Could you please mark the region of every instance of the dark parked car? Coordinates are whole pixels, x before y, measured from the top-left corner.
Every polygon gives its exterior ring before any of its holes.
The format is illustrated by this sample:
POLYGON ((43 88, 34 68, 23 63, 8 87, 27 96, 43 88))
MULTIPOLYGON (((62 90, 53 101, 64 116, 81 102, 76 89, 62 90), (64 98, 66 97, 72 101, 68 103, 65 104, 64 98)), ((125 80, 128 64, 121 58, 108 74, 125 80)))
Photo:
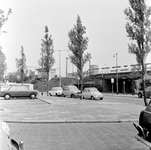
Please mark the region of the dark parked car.
POLYGON ((31 99, 35 99, 37 97, 38 93, 38 91, 34 90, 29 90, 26 86, 22 85, 14 85, 12 86, 11 86, 6 89, 0 91, 0 97, 4 97, 6 99, 10 99, 12 97, 30 97, 31 99))
POLYGON ((149 137, 148 140, 151 141, 151 101, 150 101, 146 108, 144 109, 146 110, 142 110, 139 117, 139 124, 143 129, 146 135, 146 137, 149 137))

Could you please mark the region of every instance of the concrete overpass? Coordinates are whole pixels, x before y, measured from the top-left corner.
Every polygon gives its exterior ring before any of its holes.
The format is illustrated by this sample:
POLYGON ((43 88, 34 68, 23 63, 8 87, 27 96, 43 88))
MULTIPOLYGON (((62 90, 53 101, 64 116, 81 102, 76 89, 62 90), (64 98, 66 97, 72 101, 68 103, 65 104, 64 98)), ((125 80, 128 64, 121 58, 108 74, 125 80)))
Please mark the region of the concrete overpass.
MULTIPOLYGON (((141 72, 134 72, 130 71, 128 72, 119 72, 118 75, 118 92, 121 93, 130 93, 134 92, 134 80, 139 79, 137 78, 141 78, 141 72)), ((92 78, 99 79, 100 79, 102 84, 103 90, 103 92, 112 92, 112 87, 111 78, 114 78, 113 88, 113 92, 116 93, 116 87, 117 89, 116 84, 117 74, 115 73, 104 73, 106 74, 101 74, 93 75, 92 78)), ((151 75, 151 71, 147 71, 147 74, 150 75, 151 75)))

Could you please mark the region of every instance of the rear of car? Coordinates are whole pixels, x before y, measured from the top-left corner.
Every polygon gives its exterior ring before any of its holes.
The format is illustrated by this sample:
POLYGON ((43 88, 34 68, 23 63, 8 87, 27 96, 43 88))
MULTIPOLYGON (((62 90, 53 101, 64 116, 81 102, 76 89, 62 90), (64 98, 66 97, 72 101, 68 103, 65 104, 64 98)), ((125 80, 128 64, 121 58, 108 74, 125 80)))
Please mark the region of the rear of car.
POLYGON ((62 92, 63 96, 68 97, 74 98, 77 94, 77 93, 81 92, 80 91, 76 86, 71 85, 63 87, 63 91, 62 92))
POLYGON ((53 88, 49 91, 49 95, 52 96, 61 96, 62 94, 62 89, 63 91, 62 87, 51 87, 53 88))

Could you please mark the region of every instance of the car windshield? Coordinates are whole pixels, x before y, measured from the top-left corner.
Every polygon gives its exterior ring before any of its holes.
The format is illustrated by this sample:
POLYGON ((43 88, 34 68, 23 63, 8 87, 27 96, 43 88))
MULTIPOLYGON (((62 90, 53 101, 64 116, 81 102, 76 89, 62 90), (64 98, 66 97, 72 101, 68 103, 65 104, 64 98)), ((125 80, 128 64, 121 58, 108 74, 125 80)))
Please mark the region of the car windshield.
POLYGON ((95 88, 90 88, 90 92, 97 92, 99 91, 95 88))

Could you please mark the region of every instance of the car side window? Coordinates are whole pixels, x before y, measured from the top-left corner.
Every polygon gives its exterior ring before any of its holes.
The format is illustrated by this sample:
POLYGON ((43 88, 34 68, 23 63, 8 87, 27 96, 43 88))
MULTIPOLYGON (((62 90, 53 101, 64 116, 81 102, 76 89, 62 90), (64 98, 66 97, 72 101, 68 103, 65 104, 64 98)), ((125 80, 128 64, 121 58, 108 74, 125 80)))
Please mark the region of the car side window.
POLYGON ((21 87, 17 87, 18 91, 26 91, 28 89, 26 87, 22 86, 21 87))
POLYGON ((87 89, 84 89, 84 92, 87 92, 87 89))
POLYGON ((16 87, 14 86, 12 86, 12 88, 11 86, 9 90, 12 91, 17 91, 16 87))

